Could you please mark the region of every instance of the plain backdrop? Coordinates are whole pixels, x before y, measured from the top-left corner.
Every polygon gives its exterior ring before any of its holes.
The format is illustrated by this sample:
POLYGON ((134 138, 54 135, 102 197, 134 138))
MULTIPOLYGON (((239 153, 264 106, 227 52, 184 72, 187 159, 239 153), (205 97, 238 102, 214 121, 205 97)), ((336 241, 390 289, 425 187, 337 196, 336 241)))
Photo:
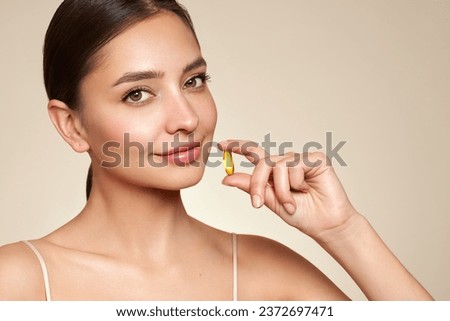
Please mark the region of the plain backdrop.
MULTIPOLYGON (((449 187, 450 179, 450 126, 450 2, 446 0, 286 0, 278 1, 244 0, 183 0, 192 15, 212 79, 211 88, 218 107, 219 117, 215 141, 231 138, 250 139, 261 143, 268 133, 275 143, 292 142, 294 150, 301 151, 305 143, 314 141, 325 145, 326 132, 332 132, 334 145, 346 141, 339 153, 347 165, 333 164, 354 206, 367 217, 388 245, 404 264, 437 300, 450 300, 450 253, 449 249, 450 207, 449 187)), ((75 154, 59 136, 48 119, 41 67, 44 32, 60 0, 20 1, 0 0, 0 86, 1 90, 0 127, 1 158, 0 175, 0 245, 21 240, 42 237, 74 217, 84 206, 85 178, 89 161, 88 156, 75 154)), ((267 209, 254 210, 246 193, 220 185, 225 174, 222 167, 208 168, 201 184, 183 192, 188 211, 193 216, 217 228, 240 233, 258 234, 278 240, 297 251, 315 264, 353 299, 364 300, 364 296, 341 267, 313 241, 282 221, 267 209)), ((238 166, 242 159, 236 158, 237 170, 249 171, 238 166)))

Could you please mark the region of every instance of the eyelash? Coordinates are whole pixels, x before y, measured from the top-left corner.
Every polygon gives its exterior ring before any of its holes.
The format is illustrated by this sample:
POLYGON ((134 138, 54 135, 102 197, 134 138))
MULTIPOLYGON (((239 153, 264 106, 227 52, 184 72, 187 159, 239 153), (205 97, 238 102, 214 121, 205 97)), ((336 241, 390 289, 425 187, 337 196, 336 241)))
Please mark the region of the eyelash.
POLYGON ((203 83, 211 81, 211 76, 209 74, 205 73, 201 73, 201 74, 196 75, 189 79, 188 81, 193 80, 191 79, 199 78, 201 79, 203 83))
MULTIPOLYGON (((140 92, 140 91, 152 94, 152 92, 148 89, 144 87, 140 86, 133 88, 129 90, 123 95, 122 100, 124 103, 129 98, 132 93, 136 92, 140 92)), ((211 77, 209 74, 205 73, 200 73, 188 79, 183 87, 185 87, 188 82, 197 78, 200 78, 203 84, 207 82, 211 81, 211 77)), ((135 104, 141 104, 145 103, 146 102, 142 102, 140 103, 139 102, 135 104)), ((196 89, 198 88, 193 88, 196 89)))
POLYGON ((135 92, 141 92, 139 91, 145 92, 151 94, 153 93, 147 88, 146 87, 138 86, 139 87, 135 87, 129 90, 123 95, 122 100, 124 102, 128 99, 131 94, 135 92))
POLYGON ((204 87, 206 82, 210 81, 211 79, 210 75, 209 75, 206 73, 201 73, 196 75, 195 75, 187 80, 183 86, 184 89, 192 88, 194 90, 198 90, 204 87), (199 87, 187 87, 187 84, 192 81, 198 78, 202 81, 202 85, 199 87))

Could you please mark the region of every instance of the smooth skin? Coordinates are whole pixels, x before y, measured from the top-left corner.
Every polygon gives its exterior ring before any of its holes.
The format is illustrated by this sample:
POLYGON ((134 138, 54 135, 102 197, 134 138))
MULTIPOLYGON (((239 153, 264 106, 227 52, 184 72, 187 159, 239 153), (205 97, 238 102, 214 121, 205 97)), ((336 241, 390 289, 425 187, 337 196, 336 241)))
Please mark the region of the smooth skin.
MULTIPOLYGON (((49 272, 53 300, 231 300, 233 279, 231 235, 208 226, 188 216, 182 202, 179 190, 199 183, 204 171, 204 165, 196 166, 191 162, 181 166, 172 163, 163 167, 139 164, 143 155, 158 161, 167 160, 162 145, 176 141, 197 143, 202 147, 212 140, 217 117, 215 105, 205 80, 206 65, 194 36, 179 18, 169 13, 162 13, 130 27, 101 49, 98 55, 98 63, 81 84, 82 107, 78 113, 61 101, 51 100, 48 105, 49 114, 58 132, 77 153, 88 152, 92 160, 94 172, 92 192, 85 208, 70 222, 42 239, 31 241, 44 256, 49 272), (129 157, 129 167, 106 168, 99 165, 104 161, 110 161, 103 149, 105 142, 112 141, 124 143, 124 133, 129 133, 132 140, 146 146, 148 142, 154 142, 153 148, 145 147, 144 152, 134 147, 127 156, 123 147, 114 150, 124 158, 129 157), (143 77, 129 77, 136 72, 143 77)), ((289 224, 313 238, 347 270, 369 299, 381 300, 428 299, 432 298, 397 260, 368 223, 351 205, 332 167, 323 163, 319 166, 308 166, 309 162, 299 161, 294 167, 290 162, 297 159, 326 160, 323 154, 271 156, 258 147, 248 150, 243 148, 245 141, 232 140, 220 143, 222 149, 245 155, 256 164, 253 174, 236 173, 223 179, 225 185, 236 187, 250 194, 253 207, 267 206, 289 224)), ((321 272, 299 254, 274 241, 256 236, 238 235, 239 300, 348 300, 347 296, 321 272)), ((44 283, 38 260, 28 247, 21 242, 0 247, 0 300, 45 300, 44 283)), ((198 159, 207 159, 207 150, 203 147, 198 159)))

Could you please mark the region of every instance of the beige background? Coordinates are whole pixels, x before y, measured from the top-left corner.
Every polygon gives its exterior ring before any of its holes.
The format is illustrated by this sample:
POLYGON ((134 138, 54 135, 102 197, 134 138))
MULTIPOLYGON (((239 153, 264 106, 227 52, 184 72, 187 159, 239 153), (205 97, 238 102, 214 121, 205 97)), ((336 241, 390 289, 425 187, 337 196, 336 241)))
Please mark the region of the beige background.
MULTIPOLYGON (((325 142, 325 132, 332 131, 335 142, 348 141, 340 152, 348 167, 334 165, 355 207, 366 215, 386 242, 412 273, 440 300, 450 300, 450 256, 448 231, 450 227, 450 152, 448 140, 450 136, 450 2, 445 0, 343 0, 339 1, 307 0, 262 1, 258 0, 183 0, 193 17, 213 79, 211 85, 219 110, 216 140, 231 138, 251 139, 260 142, 268 132, 276 142, 292 141, 298 151, 308 141, 325 142)), ((45 30, 60 0, 28 1, 0 0, 0 38, 2 42, 0 54, 1 87, 0 130, 1 155, 0 178, 0 244, 43 236, 72 218, 83 207, 85 177, 88 160, 87 155, 77 155, 62 141, 50 123, 46 111, 46 101, 41 72, 41 50, 45 30)), ((267 210, 252 210, 247 194, 220 185, 224 173, 222 168, 209 168, 201 184, 184 192, 188 210, 196 217, 216 227, 241 233, 259 234, 273 238, 295 249, 314 263, 354 299, 364 299, 363 295, 341 268, 315 243, 281 221, 267 210)))

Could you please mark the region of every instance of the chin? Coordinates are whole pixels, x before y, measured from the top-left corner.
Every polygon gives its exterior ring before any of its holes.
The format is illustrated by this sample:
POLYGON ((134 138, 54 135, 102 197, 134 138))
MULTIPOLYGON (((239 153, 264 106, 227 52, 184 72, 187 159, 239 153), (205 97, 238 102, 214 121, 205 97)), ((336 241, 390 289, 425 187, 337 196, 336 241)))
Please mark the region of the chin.
POLYGON ((157 178, 152 178, 149 182, 152 187, 164 190, 171 190, 173 191, 185 189, 196 185, 200 182, 203 177, 204 171, 204 167, 198 168, 191 167, 189 168, 175 168, 165 171, 165 173, 157 178), (158 184, 154 183, 158 182, 158 184))

